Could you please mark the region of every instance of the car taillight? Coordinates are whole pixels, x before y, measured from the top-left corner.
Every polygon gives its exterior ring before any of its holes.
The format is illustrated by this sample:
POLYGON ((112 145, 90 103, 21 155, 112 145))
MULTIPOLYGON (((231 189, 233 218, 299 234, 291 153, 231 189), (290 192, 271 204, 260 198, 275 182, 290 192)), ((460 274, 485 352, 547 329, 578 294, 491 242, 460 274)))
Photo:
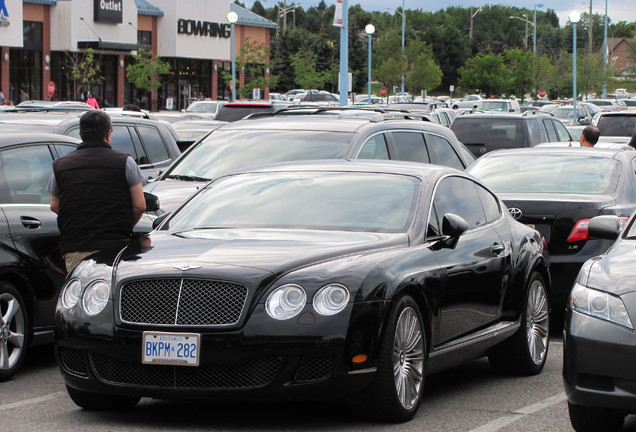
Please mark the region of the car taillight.
MULTIPOLYGON (((587 219, 582 219, 576 222, 574 226, 567 239, 567 242, 570 243, 592 239, 595 237, 589 237, 588 231, 588 227, 590 218, 585 218, 587 219)), ((619 221, 621 229, 623 228, 628 220, 628 217, 619 217, 619 221)))

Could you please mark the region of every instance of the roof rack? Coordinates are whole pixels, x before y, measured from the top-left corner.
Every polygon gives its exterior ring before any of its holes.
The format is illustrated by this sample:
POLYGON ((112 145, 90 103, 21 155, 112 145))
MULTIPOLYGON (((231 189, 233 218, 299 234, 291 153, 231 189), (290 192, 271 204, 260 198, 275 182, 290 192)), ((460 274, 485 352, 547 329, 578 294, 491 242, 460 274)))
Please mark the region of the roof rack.
POLYGON ((544 115, 550 116, 554 116, 554 114, 550 112, 546 111, 537 110, 533 110, 531 111, 526 111, 521 114, 524 116, 544 115))
POLYGON ((267 117, 297 115, 331 115, 352 118, 365 118, 371 121, 398 120, 410 120, 431 121, 427 113, 417 112, 413 112, 406 110, 391 109, 376 107, 370 107, 352 106, 348 107, 330 106, 305 106, 299 105, 280 109, 274 112, 268 112, 254 113, 244 118, 249 119, 267 117))

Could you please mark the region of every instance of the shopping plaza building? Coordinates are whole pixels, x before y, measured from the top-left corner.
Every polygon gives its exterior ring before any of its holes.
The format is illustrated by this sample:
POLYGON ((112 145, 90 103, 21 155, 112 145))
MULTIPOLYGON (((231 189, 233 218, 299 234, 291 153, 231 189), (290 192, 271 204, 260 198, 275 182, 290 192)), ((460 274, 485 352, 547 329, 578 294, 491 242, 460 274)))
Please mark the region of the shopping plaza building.
MULTIPOLYGON (((248 41, 269 47, 271 29, 276 28, 275 24, 227 0, 0 0, 0 86, 7 100, 17 104, 20 100, 21 88, 32 100, 78 100, 92 92, 102 107, 121 106, 127 103, 137 103, 148 109, 183 108, 194 98, 228 99, 231 93, 228 79, 231 69, 231 25, 226 17, 230 11, 236 12, 239 18, 235 25, 235 53, 239 53, 243 42, 248 41), (161 88, 152 92, 136 88, 126 80, 126 68, 134 62, 134 56, 143 49, 148 50, 170 65, 170 73, 161 77, 161 88), (83 85, 69 72, 84 61, 87 52, 92 52, 99 70, 95 79, 83 85)), ((239 83, 244 81, 243 73, 237 69, 236 77, 239 83)), ((270 72, 265 63, 261 69, 266 77, 270 72)))

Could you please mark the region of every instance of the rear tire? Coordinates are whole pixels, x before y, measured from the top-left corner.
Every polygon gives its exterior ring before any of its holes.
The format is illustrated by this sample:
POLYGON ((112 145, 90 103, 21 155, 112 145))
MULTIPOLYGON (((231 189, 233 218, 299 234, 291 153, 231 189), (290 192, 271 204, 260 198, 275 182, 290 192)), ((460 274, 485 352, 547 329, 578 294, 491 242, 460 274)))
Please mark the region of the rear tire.
POLYGON ((549 344, 550 319, 549 314, 549 302, 545 282, 539 273, 533 272, 530 277, 527 286, 521 320, 521 326, 512 337, 493 348, 488 357, 491 365, 496 371, 506 373, 513 373, 521 375, 535 375, 541 372, 546 362, 549 344))
POLYGON ((387 317, 384 333, 379 351, 377 375, 369 396, 368 405, 372 410, 370 414, 382 420, 393 422, 403 422, 411 420, 418 410, 422 397, 424 383, 426 352, 426 342, 422 319, 417 303, 409 295, 399 298, 387 317))
POLYGON ((625 414, 617 413, 604 409, 586 407, 572 404, 568 402, 568 407, 571 424, 575 431, 580 432, 600 432, 598 431, 609 432, 621 430, 626 416, 625 414))
POLYGON ((87 410, 101 410, 99 411, 116 410, 129 409, 135 406, 140 401, 141 397, 131 396, 122 396, 87 392, 75 389, 67 385, 67 391, 70 397, 77 406, 87 410))
POLYGON ((0 382, 5 381, 12 377, 19 369, 24 359, 29 341, 29 337, 31 332, 29 318, 25 303, 19 291, 11 284, 5 281, 0 281, 0 382))

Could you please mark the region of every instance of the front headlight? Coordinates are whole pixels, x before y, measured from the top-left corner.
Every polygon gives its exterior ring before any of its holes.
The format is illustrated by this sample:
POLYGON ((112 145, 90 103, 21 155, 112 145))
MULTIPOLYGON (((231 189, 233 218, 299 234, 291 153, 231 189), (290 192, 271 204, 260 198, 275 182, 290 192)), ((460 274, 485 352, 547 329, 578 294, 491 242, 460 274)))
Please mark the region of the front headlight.
POLYGON ((600 319, 618 324, 632 330, 634 329, 631 320, 623 302, 620 298, 604 292, 591 289, 577 283, 576 282, 570 295, 569 303, 572 309, 578 312, 600 319))
POLYGON ((76 305, 79 299, 81 294, 81 290, 82 286, 78 279, 72 279, 67 282, 63 289, 62 296, 62 304, 66 309, 70 309, 76 305))
POLYGON ((82 300, 83 309, 87 315, 92 316, 101 312, 107 304, 110 293, 110 287, 108 283, 102 280, 98 280, 89 285, 84 294, 82 300))
POLYGON ((306 300, 306 294, 301 286, 293 284, 288 284, 280 287, 273 291, 268 297, 266 301, 266 310, 269 316, 277 320, 282 320, 289 319, 297 315, 304 307, 306 300))
POLYGON ((328 316, 336 314, 344 309, 349 299, 349 291, 343 286, 339 284, 329 284, 318 291, 314 297, 313 302, 313 306, 317 313, 328 316))

